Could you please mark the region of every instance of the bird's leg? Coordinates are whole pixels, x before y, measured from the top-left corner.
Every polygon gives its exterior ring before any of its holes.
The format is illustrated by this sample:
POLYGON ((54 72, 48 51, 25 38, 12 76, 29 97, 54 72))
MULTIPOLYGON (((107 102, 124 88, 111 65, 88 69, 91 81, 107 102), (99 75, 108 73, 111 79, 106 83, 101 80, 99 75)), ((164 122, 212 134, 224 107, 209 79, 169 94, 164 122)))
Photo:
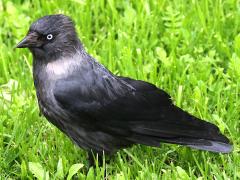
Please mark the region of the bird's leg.
MULTIPOLYGON (((95 153, 91 151, 88 151, 88 158, 89 164, 89 168, 93 167, 94 168, 94 172, 96 176, 96 160, 97 158, 98 167, 103 167, 104 160, 103 155, 104 157, 104 152, 100 153, 95 153)), ((107 173, 106 168, 105 166, 104 173, 104 179, 107 179, 107 173)))
POLYGON ((90 152, 89 150, 88 155, 89 169, 91 167, 95 167, 94 153, 91 151, 90 152))
POLYGON ((96 167, 96 165, 95 161, 96 163, 95 159, 99 160, 98 161, 98 166, 103 166, 103 153, 95 153, 91 151, 89 151, 88 154, 89 167, 96 167))

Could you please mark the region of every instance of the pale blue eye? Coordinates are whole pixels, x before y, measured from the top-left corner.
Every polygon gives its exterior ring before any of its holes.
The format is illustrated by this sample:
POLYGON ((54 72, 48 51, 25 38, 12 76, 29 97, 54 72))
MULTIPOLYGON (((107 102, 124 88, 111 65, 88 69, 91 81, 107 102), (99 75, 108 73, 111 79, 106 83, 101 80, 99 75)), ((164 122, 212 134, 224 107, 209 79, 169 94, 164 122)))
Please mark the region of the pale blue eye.
POLYGON ((47 36, 47 40, 50 40, 54 37, 53 36, 52 34, 48 34, 47 36))

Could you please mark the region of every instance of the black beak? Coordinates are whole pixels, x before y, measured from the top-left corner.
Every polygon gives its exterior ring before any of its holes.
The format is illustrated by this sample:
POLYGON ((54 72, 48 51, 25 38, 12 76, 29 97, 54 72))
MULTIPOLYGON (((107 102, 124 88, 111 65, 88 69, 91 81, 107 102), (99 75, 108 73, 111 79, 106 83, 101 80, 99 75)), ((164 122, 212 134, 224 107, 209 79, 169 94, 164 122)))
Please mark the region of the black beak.
POLYGON ((27 48, 36 47, 40 47, 42 44, 42 42, 38 40, 39 35, 37 35, 39 34, 35 32, 31 32, 27 34, 27 36, 16 45, 16 48, 27 48))

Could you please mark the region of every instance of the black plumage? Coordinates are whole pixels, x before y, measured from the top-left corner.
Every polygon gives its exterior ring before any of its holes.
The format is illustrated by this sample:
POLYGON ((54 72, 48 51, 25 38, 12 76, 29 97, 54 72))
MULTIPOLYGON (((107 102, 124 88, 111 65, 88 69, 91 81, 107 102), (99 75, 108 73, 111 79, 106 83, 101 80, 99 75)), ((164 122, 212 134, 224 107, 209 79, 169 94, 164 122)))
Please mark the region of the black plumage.
POLYGON ((146 82, 129 78, 114 75, 99 63, 85 51, 78 37, 73 24, 69 17, 62 15, 49 15, 41 18, 32 24, 27 35, 16 47, 21 48, 28 47, 33 55, 33 74, 40 111, 50 122, 56 126, 69 137, 78 145, 89 152, 112 154, 121 148, 128 147, 136 143, 152 146, 159 146, 160 142, 186 145, 193 148, 217 152, 227 153, 231 151, 232 147, 226 137, 220 133, 218 127, 210 123, 195 117, 175 106, 167 93, 159 89, 154 85, 146 82))

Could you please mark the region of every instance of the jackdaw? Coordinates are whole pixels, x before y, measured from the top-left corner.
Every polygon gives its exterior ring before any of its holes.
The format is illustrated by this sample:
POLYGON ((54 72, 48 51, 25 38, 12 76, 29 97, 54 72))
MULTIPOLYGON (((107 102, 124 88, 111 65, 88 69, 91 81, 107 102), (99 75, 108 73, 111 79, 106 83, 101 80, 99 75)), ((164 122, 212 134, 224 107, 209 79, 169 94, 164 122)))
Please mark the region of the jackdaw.
POLYGON ((165 92, 154 85, 147 82, 126 77, 117 76, 112 73, 87 53, 78 37, 73 23, 70 17, 61 14, 45 16, 32 23, 26 37, 15 47, 20 48, 29 48, 33 56, 33 77, 40 111, 49 121, 64 133, 75 143, 89 153, 89 160, 93 163, 93 152, 100 155, 104 152, 107 154, 112 154, 122 148, 130 147, 135 144, 140 144, 158 147, 160 142, 184 145, 192 148, 222 153, 228 153, 232 150, 232 146, 229 142, 228 138, 222 135, 218 127, 210 123, 193 116, 174 105, 169 95, 165 92))

